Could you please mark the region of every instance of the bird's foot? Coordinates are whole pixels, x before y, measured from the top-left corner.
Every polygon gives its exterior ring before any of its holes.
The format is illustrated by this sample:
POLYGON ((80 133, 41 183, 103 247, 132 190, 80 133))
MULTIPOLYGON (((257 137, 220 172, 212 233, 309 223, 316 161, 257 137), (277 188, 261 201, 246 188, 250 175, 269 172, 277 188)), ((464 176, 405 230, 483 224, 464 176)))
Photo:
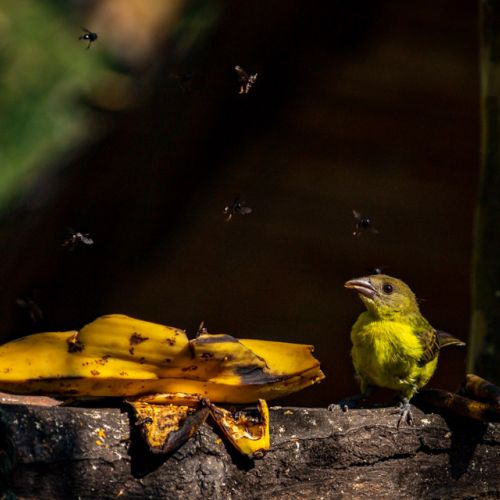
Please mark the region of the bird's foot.
POLYGON ((413 416, 411 410, 411 406, 409 401, 406 397, 402 401, 398 410, 400 416, 397 425, 397 429, 399 429, 402 423, 406 423, 408 425, 413 425, 413 416))
POLYGON ((336 403, 331 404, 326 408, 330 411, 334 411, 336 408, 340 408, 342 411, 346 412, 350 409, 360 408, 360 402, 366 398, 366 395, 362 394, 358 394, 353 396, 346 398, 336 403))

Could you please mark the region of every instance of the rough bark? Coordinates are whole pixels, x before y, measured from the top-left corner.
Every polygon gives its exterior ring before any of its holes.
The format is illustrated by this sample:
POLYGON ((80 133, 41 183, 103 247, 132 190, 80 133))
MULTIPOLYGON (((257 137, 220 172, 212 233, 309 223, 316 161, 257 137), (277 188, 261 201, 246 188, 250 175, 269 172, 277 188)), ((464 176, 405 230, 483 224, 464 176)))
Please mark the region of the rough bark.
POLYGON ((22 498, 209 498, 220 499, 233 498, 485 498, 500 497, 500 425, 451 420, 447 422, 440 416, 414 409, 415 425, 397 430, 394 408, 371 409, 330 412, 324 409, 286 408, 275 407, 271 412, 272 448, 262 460, 251 461, 241 458, 207 425, 171 457, 152 455, 144 447, 132 426, 132 435, 129 415, 124 408, 53 407, 15 404, 0 404, 0 428, 2 443, 0 454, 0 472, 5 494, 12 493, 22 498))

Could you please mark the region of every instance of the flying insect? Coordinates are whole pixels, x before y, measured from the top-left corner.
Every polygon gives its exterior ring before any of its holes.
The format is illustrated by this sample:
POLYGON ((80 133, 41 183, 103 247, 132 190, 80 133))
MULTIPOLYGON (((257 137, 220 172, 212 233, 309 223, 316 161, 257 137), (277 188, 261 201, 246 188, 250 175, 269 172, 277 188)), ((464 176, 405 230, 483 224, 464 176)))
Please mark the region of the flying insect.
POLYGON ((223 212, 226 217, 226 222, 228 222, 232 219, 235 214, 246 215, 252 213, 252 208, 246 205, 246 201, 241 201, 237 197, 233 202, 225 207, 223 212))
POLYGON ((86 50, 90 49, 91 45, 96 41, 98 37, 97 33, 91 31, 83 27, 80 28, 86 33, 84 33, 79 36, 79 40, 84 40, 89 42, 87 47, 86 50))
POLYGON ((379 231, 373 226, 373 222, 372 218, 362 214, 355 210, 352 210, 353 215, 356 220, 356 224, 353 232, 353 236, 359 237, 363 232, 370 231, 373 233, 378 233, 379 231))
POLYGON ((85 233, 77 232, 72 229, 68 229, 68 236, 64 242, 63 242, 62 246, 67 247, 71 251, 75 249, 78 245, 82 244, 86 245, 90 245, 95 244, 89 233, 85 233))
MULTIPOLYGON (((43 311, 36 301, 34 297, 24 296, 16 298, 16 304, 27 312, 30 318, 33 323, 37 323, 43 321, 44 317, 43 311)), ((33 295, 37 295, 36 290, 33 295)))
POLYGON ((235 66, 235 70, 237 73, 239 78, 240 86, 239 94, 248 94, 250 90, 255 83, 258 77, 258 73, 252 74, 248 74, 240 65, 235 66))

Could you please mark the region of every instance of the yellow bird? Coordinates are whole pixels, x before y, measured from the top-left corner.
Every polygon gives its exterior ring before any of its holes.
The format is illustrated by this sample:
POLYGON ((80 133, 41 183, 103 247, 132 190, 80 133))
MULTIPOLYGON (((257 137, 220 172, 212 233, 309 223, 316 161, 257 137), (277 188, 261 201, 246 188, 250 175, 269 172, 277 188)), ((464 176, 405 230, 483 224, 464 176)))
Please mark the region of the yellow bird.
POLYGON ((367 310, 360 315, 351 330, 352 349, 351 354, 357 378, 360 384, 361 394, 350 398, 340 405, 353 406, 357 400, 363 399, 371 393, 374 386, 389 388, 399 392, 402 400, 401 411, 398 427, 404 421, 411 425, 412 421, 409 402, 418 391, 427 384, 436 369, 440 348, 449 345, 465 346, 465 343, 451 335, 433 328, 420 312, 416 297, 410 288, 400 280, 386 275, 378 274, 347 281, 344 286, 357 292, 367 310))

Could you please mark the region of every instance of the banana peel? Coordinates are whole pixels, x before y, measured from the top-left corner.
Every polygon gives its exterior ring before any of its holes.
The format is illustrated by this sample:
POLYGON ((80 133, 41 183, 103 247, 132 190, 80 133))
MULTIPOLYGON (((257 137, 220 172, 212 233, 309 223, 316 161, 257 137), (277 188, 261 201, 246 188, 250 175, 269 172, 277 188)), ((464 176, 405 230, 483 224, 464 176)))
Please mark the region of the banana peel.
POLYGON ((0 390, 17 394, 41 394, 75 399, 93 397, 123 397, 132 405, 142 434, 154 453, 171 452, 191 436, 209 415, 238 450, 247 455, 256 457, 269 447, 269 417, 265 400, 285 396, 321 381, 324 377, 319 363, 312 355, 313 347, 308 345, 248 339, 239 339, 223 334, 210 334, 203 328, 197 338, 189 340, 183 330, 135 319, 124 315, 113 314, 101 317, 77 331, 40 333, 21 338, 0 346, 0 390), (252 419, 220 408, 214 403, 231 403, 238 404, 258 402, 260 418, 252 419))
POLYGON ((469 373, 463 383, 459 393, 463 395, 482 402, 493 405, 500 409, 500 388, 491 382, 482 378, 477 375, 469 373))
POLYGON ((173 452, 186 441, 194 435, 207 418, 209 410, 204 400, 197 395, 193 395, 177 393, 177 394, 154 395, 138 398, 132 401, 127 401, 132 407, 137 419, 135 425, 139 427, 142 435, 149 447, 150 451, 156 454, 173 452))
POLYGON ((439 389, 425 389, 419 395, 419 400, 433 407, 441 410, 445 410, 453 414, 479 421, 486 422, 500 422, 500 407, 487 403, 474 400, 456 393, 452 393, 448 391, 439 389))
POLYGON ((420 400, 426 404, 438 409, 445 410, 450 413, 471 419, 484 422, 500 422, 500 387, 474 374, 467 374, 465 379, 458 392, 454 393, 445 390, 437 389, 425 389, 418 396, 420 400))
POLYGON ((258 401, 256 417, 246 412, 233 412, 215 405, 209 401, 196 395, 178 393, 174 394, 159 394, 137 398, 128 402, 133 408, 137 419, 136 425, 140 427, 141 433, 153 453, 167 453, 175 450, 195 433, 209 414, 218 427, 236 449, 250 458, 261 458, 270 446, 269 419, 269 411, 266 401, 262 399, 258 401))
POLYGON ((223 408, 218 407, 213 404, 209 405, 211 415, 215 422, 235 448, 250 458, 262 458, 270 446, 269 419, 269 412, 267 404, 265 400, 259 398, 257 410, 259 414, 257 418, 251 416, 244 412, 233 413, 223 408))

